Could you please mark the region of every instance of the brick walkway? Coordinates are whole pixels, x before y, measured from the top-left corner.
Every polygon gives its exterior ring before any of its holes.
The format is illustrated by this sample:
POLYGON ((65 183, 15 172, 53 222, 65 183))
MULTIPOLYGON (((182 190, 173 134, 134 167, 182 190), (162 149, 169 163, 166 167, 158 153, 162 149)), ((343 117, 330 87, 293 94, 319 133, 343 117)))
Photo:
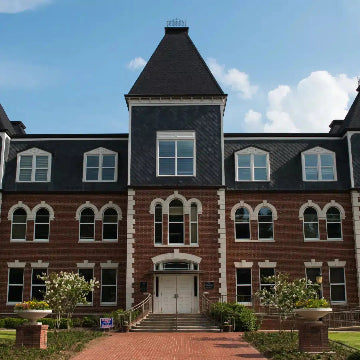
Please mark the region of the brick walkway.
POLYGON ((109 336, 96 342, 81 353, 73 358, 73 360, 141 360, 149 359, 160 360, 207 359, 258 359, 262 360, 266 359, 258 351, 242 340, 240 333, 231 333, 227 334, 221 333, 129 333, 125 334, 121 333, 114 333, 109 336))

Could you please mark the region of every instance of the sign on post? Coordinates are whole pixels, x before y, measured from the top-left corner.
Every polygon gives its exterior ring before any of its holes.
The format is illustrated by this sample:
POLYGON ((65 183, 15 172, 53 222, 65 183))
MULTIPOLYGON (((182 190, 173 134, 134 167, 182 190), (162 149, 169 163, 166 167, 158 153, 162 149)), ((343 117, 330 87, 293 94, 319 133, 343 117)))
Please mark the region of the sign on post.
POLYGON ((108 329, 113 328, 113 318, 100 318, 100 328, 103 329, 108 329))

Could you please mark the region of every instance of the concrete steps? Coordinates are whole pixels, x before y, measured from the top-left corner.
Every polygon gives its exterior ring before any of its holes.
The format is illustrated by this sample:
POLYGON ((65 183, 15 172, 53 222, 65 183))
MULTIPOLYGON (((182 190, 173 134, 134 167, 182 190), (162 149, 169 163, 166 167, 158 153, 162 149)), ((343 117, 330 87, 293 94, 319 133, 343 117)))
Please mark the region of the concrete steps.
POLYGON ((218 332, 220 331, 219 327, 215 326, 213 322, 201 314, 178 314, 178 317, 174 314, 150 314, 139 323, 131 328, 131 331, 136 332, 218 332))

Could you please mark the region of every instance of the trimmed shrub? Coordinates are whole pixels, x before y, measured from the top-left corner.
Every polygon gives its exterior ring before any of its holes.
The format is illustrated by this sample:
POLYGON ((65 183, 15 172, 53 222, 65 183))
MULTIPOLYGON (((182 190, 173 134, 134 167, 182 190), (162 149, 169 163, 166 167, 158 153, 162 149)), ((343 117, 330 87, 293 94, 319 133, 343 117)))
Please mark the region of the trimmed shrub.
POLYGON ((28 321, 26 319, 18 318, 6 318, 2 319, 4 322, 4 327, 10 329, 15 329, 23 324, 28 321))
POLYGON ((75 327, 82 327, 83 325, 83 318, 73 318, 72 321, 72 326, 75 327))
POLYGON ((82 326, 88 328, 99 328, 99 323, 100 323, 99 319, 101 319, 97 316, 84 316, 82 320, 82 326))
POLYGON ((235 319, 235 331, 254 331, 259 330, 260 324, 253 310, 248 308, 243 305, 235 303, 223 303, 217 302, 211 306, 210 314, 212 318, 219 322, 223 322, 228 321, 231 325, 235 319))

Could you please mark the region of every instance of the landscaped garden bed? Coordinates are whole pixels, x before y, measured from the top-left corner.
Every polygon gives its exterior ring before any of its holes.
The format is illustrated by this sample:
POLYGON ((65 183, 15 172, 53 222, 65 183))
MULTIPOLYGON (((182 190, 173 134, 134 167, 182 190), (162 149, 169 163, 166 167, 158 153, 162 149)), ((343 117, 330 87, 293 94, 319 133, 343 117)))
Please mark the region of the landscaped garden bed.
POLYGON ((63 360, 69 359, 74 353, 81 351, 88 342, 98 337, 103 335, 103 333, 99 331, 77 330, 69 330, 71 331, 48 332, 48 346, 46 350, 32 349, 19 347, 15 347, 15 331, 0 331, 0 359, 13 360, 36 360, 40 359, 63 360))
MULTIPOLYGON (((330 346, 332 353, 317 354, 301 353, 298 349, 298 336, 297 332, 248 332, 244 334, 244 339, 250 343, 256 348, 265 356, 270 359, 277 360, 290 360, 294 359, 307 360, 313 360, 317 359, 322 360, 360 360, 360 354, 352 350, 334 342, 330 342, 330 346)), ((357 339, 360 339, 360 333, 357 333, 357 339)), ((328 337, 332 339, 331 332, 328 337)))

